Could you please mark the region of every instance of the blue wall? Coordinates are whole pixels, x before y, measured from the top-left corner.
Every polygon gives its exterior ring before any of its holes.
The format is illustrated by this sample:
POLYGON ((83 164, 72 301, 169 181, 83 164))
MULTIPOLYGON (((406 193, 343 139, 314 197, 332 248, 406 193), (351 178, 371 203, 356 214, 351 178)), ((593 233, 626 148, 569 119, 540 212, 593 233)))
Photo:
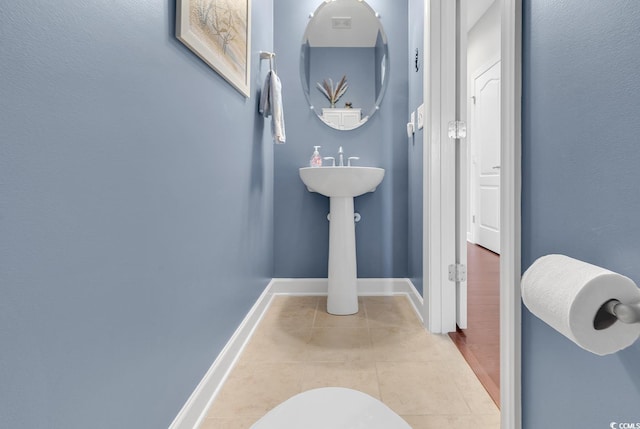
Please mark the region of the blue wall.
MULTIPOLYGON (((538 257, 550 253, 562 253, 621 273, 640 283, 640 191, 640 156, 639 141, 640 81, 638 75, 640 68, 640 2, 619 0, 547 1, 524 0, 523 9, 523 197, 522 208, 523 270, 538 257)), ((558 427, 585 428, 608 428, 611 422, 640 422, 640 342, 614 355, 599 357, 584 351, 525 310, 523 316, 523 428, 530 429, 558 427)))
POLYGON ((275 277, 314 277, 327 278, 328 222, 326 218, 329 208, 328 198, 307 192, 299 177, 298 168, 308 164, 314 145, 321 145, 322 156, 335 156, 341 144, 347 156, 360 156, 359 165, 378 166, 386 169, 385 179, 375 192, 356 198, 355 209, 362 214, 362 219, 356 226, 358 261, 358 276, 363 277, 407 277, 407 199, 408 195, 406 125, 408 115, 407 100, 407 3, 373 0, 368 3, 380 13, 389 44, 390 60, 390 81, 379 112, 363 126, 353 131, 338 131, 325 126, 309 108, 302 90, 300 75, 300 49, 309 14, 321 3, 317 0, 275 0, 275 47, 278 57, 278 71, 283 83, 284 111, 287 127, 287 145, 277 146, 274 152, 275 184, 275 249, 275 277))
POLYGON ((423 190, 423 147, 424 129, 417 130, 417 108, 423 101, 424 57, 425 53, 424 46, 424 0, 409 0, 409 44, 407 54, 410 60, 409 73, 409 114, 415 111, 416 130, 413 138, 409 139, 408 152, 409 189, 408 208, 409 212, 408 257, 408 264, 409 276, 418 291, 422 294, 423 290, 423 190), (415 52, 418 48, 418 72, 415 66, 415 52))
POLYGON ((273 153, 268 124, 256 115, 257 89, 264 76, 256 51, 273 49, 272 1, 253 1, 252 98, 245 99, 174 37, 175 1, 52 2, 28 0, 2 3, 0 17, 0 320, 0 428, 162 428, 168 426, 272 276, 273 222, 273 153))
POLYGON ((309 51, 310 60, 309 64, 310 76, 310 100, 320 114, 323 108, 330 108, 330 102, 317 87, 316 83, 320 83, 331 78, 335 87, 346 74, 348 87, 347 92, 336 102, 336 107, 344 107, 346 102, 352 102, 354 108, 364 108, 362 114, 366 116, 375 103, 375 88, 374 75, 370 71, 375 68, 375 48, 326 48, 312 47, 309 51))

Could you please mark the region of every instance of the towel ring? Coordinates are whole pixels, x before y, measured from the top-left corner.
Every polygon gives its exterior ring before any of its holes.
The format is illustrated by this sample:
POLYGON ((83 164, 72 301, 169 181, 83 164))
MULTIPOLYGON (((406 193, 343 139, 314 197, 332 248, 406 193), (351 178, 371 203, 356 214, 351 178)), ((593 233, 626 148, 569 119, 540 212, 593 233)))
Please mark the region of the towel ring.
POLYGON ((270 52, 266 51, 260 51, 260 58, 261 60, 268 59, 269 61, 269 66, 271 71, 275 71, 275 53, 270 52))

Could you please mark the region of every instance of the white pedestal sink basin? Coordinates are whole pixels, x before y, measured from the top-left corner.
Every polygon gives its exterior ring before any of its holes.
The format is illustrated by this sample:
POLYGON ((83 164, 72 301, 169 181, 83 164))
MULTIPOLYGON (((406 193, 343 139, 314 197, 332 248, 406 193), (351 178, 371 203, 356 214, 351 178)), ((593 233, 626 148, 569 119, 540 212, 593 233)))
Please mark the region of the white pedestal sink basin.
POLYGON ((357 276, 354 213, 353 198, 363 194, 375 191, 376 187, 380 184, 384 176, 384 169, 372 167, 311 167, 299 168, 300 176, 309 191, 319 193, 330 198, 330 223, 327 312, 337 315, 354 314, 358 312, 357 288, 357 276))

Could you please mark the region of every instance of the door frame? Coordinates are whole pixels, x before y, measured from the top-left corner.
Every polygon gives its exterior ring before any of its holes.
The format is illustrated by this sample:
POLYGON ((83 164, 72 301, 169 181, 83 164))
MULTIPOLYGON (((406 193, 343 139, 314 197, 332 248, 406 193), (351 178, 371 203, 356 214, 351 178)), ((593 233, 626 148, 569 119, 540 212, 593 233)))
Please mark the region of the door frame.
MULTIPOLYGON (((448 122, 455 120, 455 64, 456 42, 455 32, 456 2, 448 0, 425 0, 425 30, 424 49, 427 62, 424 77, 425 122, 423 172, 423 211, 424 215, 423 252, 424 302, 423 317, 426 328, 432 333, 447 333, 451 325, 451 290, 456 291, 448 279, 448 265, 455 263, 455 172, 452 167, 455 163, 455 143, 447 137, 448 122)), ((521 429, 521 296, 520 292, 521 262, 521 58, 522 0, 495 0, 501 3, 501 186, 500 227, 501 231, 500 288, 500 315, 501 429, 521 429)), ((455 309, 455 292, 452 303, 455 309)))
POLYGON ((424 48, 426 63, 424 74, 424 103, 425 109, 423 165, 423 273, 424 282, 423 293, 424 302, 422 315, 425 326, 431 333, 441 333, 455 330, 456 320, 455 312, 443 311, 447 303, 455 302, 456 287, 446 287, 451 284, 448 280, 448 265, 455 261, 455 240, 445 239, 455 235, 455 198, 446 198, 455 195, 455 169, 451 168, 455 161, 455 145, 448 140, 447 133, 448 123, 455 115, 456 98, 441 95, 455 94, 455 70, 451 73, 448 68, 451 64, 455 65, 455 40, 456 26, 446 19, 451 18, 455 19, 456 2, 448 0, 425 0, 425 15, 424 48), (453 203, 453 213, 449 208, 453 203))

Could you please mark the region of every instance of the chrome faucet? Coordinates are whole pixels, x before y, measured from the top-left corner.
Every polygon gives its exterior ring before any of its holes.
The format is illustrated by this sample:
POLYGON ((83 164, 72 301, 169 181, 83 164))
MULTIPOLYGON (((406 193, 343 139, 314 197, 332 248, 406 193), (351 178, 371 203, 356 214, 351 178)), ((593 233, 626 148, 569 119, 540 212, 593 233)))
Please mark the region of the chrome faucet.
POLYGON ((339 157, 339 166, 342 167, 344 166, 344 161, 343 154, 344 154, 342 146, 339 147, 339 153, 338 151, 339 157))

